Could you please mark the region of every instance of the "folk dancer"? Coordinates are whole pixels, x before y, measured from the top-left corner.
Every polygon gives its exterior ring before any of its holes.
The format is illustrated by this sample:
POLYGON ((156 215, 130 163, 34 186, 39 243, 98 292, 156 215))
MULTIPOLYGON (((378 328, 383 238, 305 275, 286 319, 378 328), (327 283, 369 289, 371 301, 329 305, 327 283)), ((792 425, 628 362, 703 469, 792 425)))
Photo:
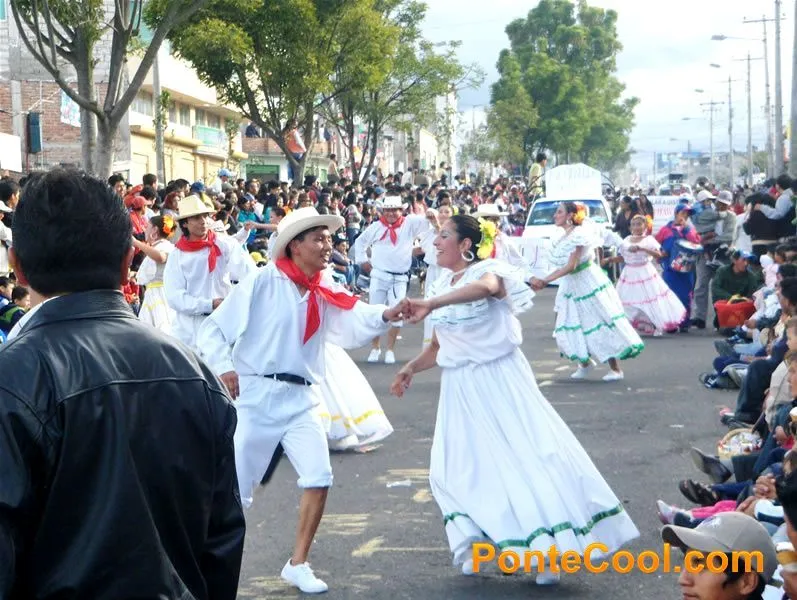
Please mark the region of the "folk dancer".
POLYGON ((333 282, 326 269, 332 248, 332 233, 344 225, 343 218, 332 215, 321 215, 311 206, 293 212, 281 221, 273 251, 273 261, 240 283, 200 328, 198 339, 206 360, 227 386, 232 397, 237 399, 238 427, 235 433, 236 462, 242 503, 246 508, 252 505, 254 487, 261 479, 280 442, 299 477, 298 484, 303 490, 300 506, 296 545, 281 573, 282 578, 306 593, 327 592, 328 585, 315 576, 308 562, 308 554, 323 513, 328 490, 333 481, 326 434, 316 408, 320 401, 318 387, 326 375, 325 344, 331 342, 346 348, 360 347, 374 337, 386 332, 390 322, 401 319, 405 301, 391 309, 384 305, 366 305, 333 282))
MULTIPOLYGON (((381 205, 382 214, 379 220, 371 224, 357 239, 354 246, 355 261, 361 265, 362 272, 370 276, 369 301, 373 304, 394 306, 406 297, 409 281, 409 273, 412 262, 414 240, 431 227, 426 215, 403 215, 403 202, 400 196, 387 196, 381 205), (367 253, 370 248, 370 259, 367 253)), ((388 333, 386 350, 384 360, 385 364, 395 364, 394 348, 401 327, 401 323, 395 323, 388 333)), ((376 337, 372 343, 372 349, 368 357, 368 363, 378 362, 381 355, 380 338, 376 337)))
POLYGON ((241 281, 258 268, 235 239, 229 236, 216 234, 213 230, 212 211, 196 196, 190 196, 180 201, 177 220, 183 235, 169 256, 163 275, 163 282, 168 306, 175 311, 172 334, 187 345, 197 350, 196 338, 198 330, 206 318, 217 308, 232 289, 231 281, 241 281))

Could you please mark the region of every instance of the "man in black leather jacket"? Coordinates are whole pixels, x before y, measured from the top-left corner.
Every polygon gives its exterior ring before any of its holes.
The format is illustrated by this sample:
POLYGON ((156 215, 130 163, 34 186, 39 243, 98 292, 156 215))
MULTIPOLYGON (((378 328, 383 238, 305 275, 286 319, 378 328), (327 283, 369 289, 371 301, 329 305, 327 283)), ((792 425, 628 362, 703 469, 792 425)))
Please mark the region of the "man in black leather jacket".
POLYGON ((74 172, 58 170, 33 177, 26 185, 15 217, 13 259, 19 281, 30 288, 34 308, 19 322, 0 351, 0 599, 77 598, 119 600, 130 598, 219 600, 236 598, 245 530, 234 461, 233 436, 237 424, 235 410, 220 381, 188 348, 136 319, 119 290, 132 258, 132 226, 121 201, 102 182, 74 172))

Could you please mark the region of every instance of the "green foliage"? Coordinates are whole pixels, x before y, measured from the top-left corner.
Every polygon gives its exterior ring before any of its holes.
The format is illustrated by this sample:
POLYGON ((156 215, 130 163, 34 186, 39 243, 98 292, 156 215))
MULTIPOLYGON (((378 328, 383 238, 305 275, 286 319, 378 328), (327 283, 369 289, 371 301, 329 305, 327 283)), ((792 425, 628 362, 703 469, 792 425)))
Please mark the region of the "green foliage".
MULTIPOLYGON (((215 87, 222 99, 234 105, 280 143, 290 119, 305 123, 322 96, 333 96, 355 85, 363 85, 380 80, 384 72, 384 56, 396 42, 397 33, 387 26, 373 7, 373 0, 213 0, 190 20, 186 26, 171 33, 170 39, 177 54, 191 63, 205 83, 215 87), (348 78, 335 77, 344 72, 348 78)), ((157 0, 147 8, 146 20, 155 20, 160 10, 157 0)))
POLYGON ((542 0, 525 18, 514 21, 506 27, 511 49, 502 51, 498 63, 500 79, 492 86, 490 126, 500 147, 513 162, 521 162, 520 158, 530 158, 538 151, 546 149, 562 155, 569 154, 600 168, 608 168, 628 158, 628 137, 633 126, 633 112, 638 100, 622 98, 624 87, 615 76, 617 55, 622 48, 616 32, 617 15, 615 11, 588 6, 584 0, 574 3, 567 0, 542 0))

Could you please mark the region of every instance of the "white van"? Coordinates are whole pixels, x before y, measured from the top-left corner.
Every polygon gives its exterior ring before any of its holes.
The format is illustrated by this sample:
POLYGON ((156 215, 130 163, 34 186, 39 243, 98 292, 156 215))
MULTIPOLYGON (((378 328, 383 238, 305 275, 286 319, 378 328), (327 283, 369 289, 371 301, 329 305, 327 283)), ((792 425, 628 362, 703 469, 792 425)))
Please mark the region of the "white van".
POLYGON ((550 273, 553 269, 548 260, 551 247, 564 233, 563 229, 554 225, 553 215, 562 202, 573 201, 585 205, 588 211, 588 220, 584 226, 592 228, 596 239, 596 245, 602 245, 607 232, 612 230, 614 221, 610 205, 603 197, 600 172, 584 164, 559 166, 546 173, 546 195, 535 200, 530 207, 522 237, 518 238, 510 238, 526 261, 531 272, 536 277, 543 277, 550 273))

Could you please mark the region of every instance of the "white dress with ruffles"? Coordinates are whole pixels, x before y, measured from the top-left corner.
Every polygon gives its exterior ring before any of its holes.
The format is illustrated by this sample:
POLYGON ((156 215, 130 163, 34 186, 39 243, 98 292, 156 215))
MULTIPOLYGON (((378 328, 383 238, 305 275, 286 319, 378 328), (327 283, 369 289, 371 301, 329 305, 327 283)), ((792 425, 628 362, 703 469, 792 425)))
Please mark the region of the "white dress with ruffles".
MULTIPOLYGON (((167 334, 172 334, 172 326, 175 316, 174 311, 169 307, 163 287, 163 275, 166 263, 159 264, 147 255, 142 262, 137 273, 137 283, 146 287, 143 301, 139 313, 139 319, 157 328, 167 334)), ((166 239, 160 239, 153 244, 153 248, 168 255, 175 249, 174 245, 166 239)))
POLYGON ((564 267, 569 262, 571 254, 579 247, 583 248, 577 266, 574 271, 559 279, 559 286, 555 302, 556 322, 553 336, 556 340, 561 355, 567 359, 587 363, 591 355, 601 363, 613 358, 619 360, 636 357, 644 348, 644 344, 626 316, 622 303, 612 283, 604 272, 594 261, 594 239, 589 232, 577 227, 554 244, 549 255, 549 262, 557 269, 564 267))
POLYGON ((677 328, 685 318, 686 310, 682 303, 660 276, 651 256, 643 251, 631 251, 630 247, 634 245, 651 250, 660 250, 660 246, 653 236, 647 236, 637 243, 632 243, 628 237, 621 244, 619 250, 625 265, 619 278, 616 288, 627 316, 634 328, 643 333, 661 332, 677 328))
POLYGON ((393 432, 393 427, 386 416, 382 407, 366 378, 344 349, 328 342, 325 349, 326 376, 319 386, 320 404, 315 408, 325 427, 330 450, 347 450, 356 449, 383 440, 393 432))
POLYGON ((567 425, 541 394, 531 368, 521 350, 522 328, 515 315, 531 308, 534 294, 526 284, 526 271, 497 260, 487 260, 469 267, 458 282, 451 285, 452 273, 435 281, 431 295, 441 296, 491 273, 502 278, 506 292, 505 299, 488 298, 477 302, 447 306, 430 314, 439 344, 437 363, 442 368, 441 389, 430 464, 431 491, 440 509, 455 566, 472 557, 472 544, 479 542, 493 543, 499 550, 547 552, 554 545, 561 552, 572 550, 582 555, 589 544, 601 542, 612 552, 640 534, 628 514, 567 425))

